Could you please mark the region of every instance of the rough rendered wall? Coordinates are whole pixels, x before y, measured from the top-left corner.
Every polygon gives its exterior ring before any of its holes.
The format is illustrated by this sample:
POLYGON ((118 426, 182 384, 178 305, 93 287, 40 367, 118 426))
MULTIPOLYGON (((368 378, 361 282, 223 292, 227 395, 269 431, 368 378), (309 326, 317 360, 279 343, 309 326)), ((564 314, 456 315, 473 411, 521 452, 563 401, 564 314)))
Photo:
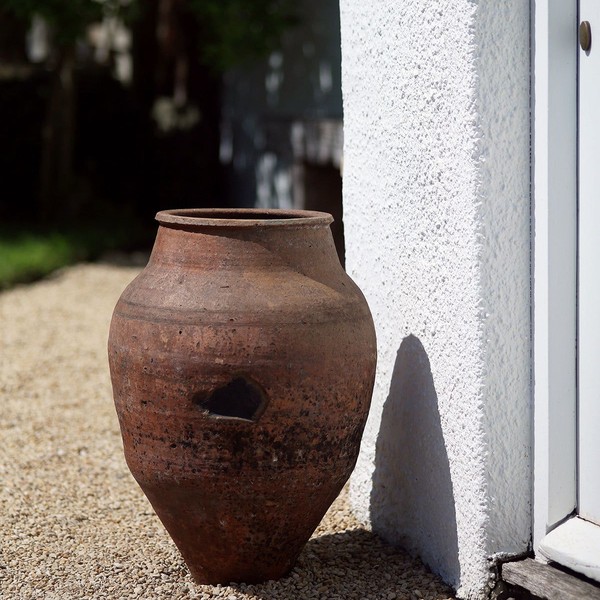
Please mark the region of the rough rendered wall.
POLYGON ((485 598, 490 557, 526 551, 530 537, 530 416, 529 11, 528 0, 450 0, 341 0, 342 52, 342 83, 344 102, 344 214, 348 270, 366 294, 376 322, 379 351, 378 375, 371 413, 351 489, 352 502, 359 516, 385 537, 416 552, 465 598, 485 598))

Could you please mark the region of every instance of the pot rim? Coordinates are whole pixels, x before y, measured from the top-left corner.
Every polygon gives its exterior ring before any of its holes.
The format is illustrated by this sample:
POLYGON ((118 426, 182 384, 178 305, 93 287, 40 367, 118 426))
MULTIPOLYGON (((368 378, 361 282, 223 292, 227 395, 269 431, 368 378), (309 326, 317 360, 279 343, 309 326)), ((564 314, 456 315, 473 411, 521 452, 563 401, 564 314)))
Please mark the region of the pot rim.
POLYGON ((331 224, 334 219, 329 213, 316 211, 285 209, 235 208, 187 208, 185 209, 170 209, 157 212, 155 219, 162 225, 171 226, 200 227, 204 226, 217 227, 269 227, 323 226, 331 224))

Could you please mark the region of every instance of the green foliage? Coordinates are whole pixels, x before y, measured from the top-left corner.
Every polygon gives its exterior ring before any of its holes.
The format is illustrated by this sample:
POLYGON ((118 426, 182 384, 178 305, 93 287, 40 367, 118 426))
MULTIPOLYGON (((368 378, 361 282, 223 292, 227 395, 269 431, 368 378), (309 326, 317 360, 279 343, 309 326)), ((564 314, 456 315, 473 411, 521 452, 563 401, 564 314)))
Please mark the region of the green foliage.
POLYGON ((105 16, 111 14, 117 14, 128 6, 131 2, 116 0, 0 0, 0 9, 4 9, 18 17, 28 21, 35 15, 43 17, 53 28, 56 43, 60 45, 71 45, 84 34, 87 27, 91 24, 100 20, 105 16))
POLYGON ((297 21, 291 0, 188 0, 189 7, 201 25, 201 51, 204 62, 216 69, 223 71, 247 60, 263 56, 276 47, 284 30, 295 24, 297 21))
MULTIPOLYGON (((276 46, 284 30, 296 22, 292 0, 184 0, 191 12, 197 19, 201 29, 200 52, 205 63, 218 70, 225 70, 246 60, 265 55, 276 46)), ((42 17, 53 27, 55 43, 63 46, 72 45, 84 34, 87 27, 107 15, 117 15, 124 18, 132 18, 144 8, 144 0, 0 0, 0 9, 28 21, 36 14, 42 17)))
POLYGON ((152 232, 142 228, 137 222, 122 220, 117 222, 89 223, 50 229, 37 226, 32 227, 6 226, 0 227, 0 291, 17 283, 33 281, 47 275, 60 268, 81 261, 97 259, 105 252, 110 250, 145 246, 149 245, 152 232))
POLYGON ((0 239, 0 290, 14 283, 31 280, 45 275, 75 259, 75 253, 65 237, 59 234, 52 234, 45 237, 41 237, 33 235, 26 235, 16 236, 9 239, 0 239))

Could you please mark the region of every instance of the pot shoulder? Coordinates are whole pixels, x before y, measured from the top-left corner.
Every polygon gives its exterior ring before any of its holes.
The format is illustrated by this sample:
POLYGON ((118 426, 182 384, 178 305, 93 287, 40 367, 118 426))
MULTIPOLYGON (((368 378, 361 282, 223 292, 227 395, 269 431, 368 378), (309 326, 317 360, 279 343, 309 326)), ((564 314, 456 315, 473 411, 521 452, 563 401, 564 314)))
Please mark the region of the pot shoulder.
POLYGON ((148 266, 124 291, 115 309, 115 313, 125 318, 141 318, 145 320, 172 321, 197 324, 215 322, 271 323, 301 321, 305 322, 371 320, 369 310, 363 295, 351 279, 340 269, 331 278, 318 280, 299 271, 287 270, 228 271, 210 270, 202 271, 180 268, 169 268, 148 266))

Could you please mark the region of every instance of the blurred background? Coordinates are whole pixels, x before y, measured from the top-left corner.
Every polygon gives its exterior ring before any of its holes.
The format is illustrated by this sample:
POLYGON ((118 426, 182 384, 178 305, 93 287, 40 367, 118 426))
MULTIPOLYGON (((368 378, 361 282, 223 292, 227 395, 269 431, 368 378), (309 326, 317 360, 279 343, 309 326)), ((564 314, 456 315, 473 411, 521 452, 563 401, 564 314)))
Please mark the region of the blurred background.
POLYGON ((111 251, 147 251, 157 229, 152 217, 160 209, 194 207, 273 207, 324 210, 335 215, 334 236, 343 263, 343 242, 341 188, 342 148, 342 114, 339 7, 335 0, 0 0, 0 270, 0 288, 35 279, 71 262, 96 259, 111 251))

